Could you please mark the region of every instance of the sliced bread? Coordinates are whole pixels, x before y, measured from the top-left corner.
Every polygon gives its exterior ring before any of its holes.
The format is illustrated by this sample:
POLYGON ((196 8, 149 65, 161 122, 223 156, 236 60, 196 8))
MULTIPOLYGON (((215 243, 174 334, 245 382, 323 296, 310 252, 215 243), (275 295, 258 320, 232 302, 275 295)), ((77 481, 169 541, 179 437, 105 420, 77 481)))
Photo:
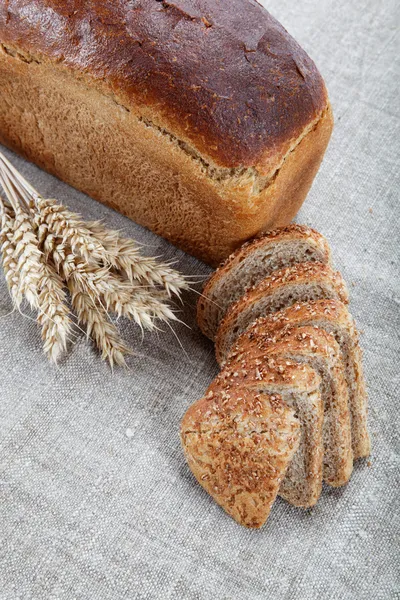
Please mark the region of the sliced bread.
POLYGON ((257 284, 274 271, 299 263, 314 261, 324 263, 330 263, 330 250, 327 242, 323 236, 313 229, 301 225, 293 224, 286 227, 269 232, 245 244, 228 258, 223 265, 216 270, 207 282, 197 306, 197 321, 203 333, 212 340, 214 340, 217 329, 229 306, 238 300, 247 289, 257 284))
POLYGON ((322 438, 323 416, 323 407, 321 395, 321 377, 308 365, 281 358, 267 360, 252 344, 243 344, 242 352, 231 357, 225 367, 210 386, 209 391, 223 390, 229 393, 247 390, 256 393, 261 391, 271 394, 279 394, 285 403, 294 410, 300 422, 300 443, 298 449, 294 455, 279 489, 279 495, 295 506, 306 508, 313 506, 317 501, 321 493, 322 486, 323 442, 322 438))
POLYGON ((260 528, 266 520, 288 466, 300 443, 300 426, 293 410, 286 405, 278 395, 236 389, 229 391, 209 391, 205 396, 190 407, 183 418, 181 428, 181 442, 189 465, 198 482, 238 523, 251 528, 260 528))
MULTIPOLYGON (((278 330, 289 327, 312 325, 323 329, 334 336, 341 349, 344 366, 349 397, 353 459, 370 456, 370 439, 367 426, 367 397, 362 362, 362 353, 358 340, 358 333, 353 319, 345 305, 340 301, 323 299, 308 303, 299 303, 277 312, 260 318, 247 329, 246 335, 249 339, 275 335, 278 330)), ((221 353, 218 342, 216 347, 217 361, 222 364, 225 358, 221 353)))
POLYGON ((321 393, 324 409, 323 432, 323 440, 324 452, 323 469, 324 481, 333 486, 341 486, 348 482, 353 469, 353 459, 351 441, 351 427, 347 386, 345 378, 342 357, 339 346, 332 335, 321 329, 310 326, 304 326, 286 330, 278 330, 276 337, 267 337, 266 335, 248 336, 246 331, 239 339, 235 349, 235 353, 241 353, 245 347, 247 353, 251 352, 251 356, 260 358, 267 361, 269 365, 277 356, 308 364, 321 376, 321 393))
POLYGON ((276 272, 263 280, 256 286, 252 288, 239 300, 229 308, 217 331, 216 342, 218 356, 227 356, 234 342, 240 334, 244 332, 251 323, 261 316, 279 311, 298 302, 305 302, 323 298, 340 300, 344 303, 348 304, 348 292, 344 281, 339 272, 335 272, 327 265, 320 263, 302 263, 276 272))

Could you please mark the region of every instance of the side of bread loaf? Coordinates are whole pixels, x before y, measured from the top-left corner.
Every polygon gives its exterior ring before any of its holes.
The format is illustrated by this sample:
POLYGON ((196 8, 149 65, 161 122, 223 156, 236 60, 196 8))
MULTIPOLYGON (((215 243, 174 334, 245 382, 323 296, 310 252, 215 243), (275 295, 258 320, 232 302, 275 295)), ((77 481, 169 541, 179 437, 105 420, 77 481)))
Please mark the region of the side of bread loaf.
POLYGON ((327 265, 320 263, 303 263, 275 272, 251 289, 229 308, 217 331, 216 342, 217 361, 222 362, 227 355, 236 338, 246 330, 249 325, 262 315, 275 312, 299 302, 311 301, 321 298, 336 299, 348 304, 348 294, 346 286, 339 272, 335 272, 327 265))
POLYGON ((354 460, 358 458, 368 456, 370 452, 370 441, 367 424, 367 396, 362 361, 362 354, 358 339, 358 333, 353 319, 345 305, 341 301, 321 299, 313 302, 296 304, 280 311, 260 318, 247 329, 245 335, 250 339, 268 338, 275 334, 282 329, 310 325, 323 329, 334 336, 341 350, 349 396, 349 404, 351 420, 351 431, 353 455, 354 460))
POLYGON ((214 340, 219 325, 229 306, 241 298, 247 289, 256 285, 267 276, 271 275, 273 271, 280 270, 298 263, 313 261, 323 263, 330 263, 331 257, 329 246, 325 238, 315 230, 303 225, 293 224, 286 227, 269 232, 245 244, 230 256, 212 275, 205 286, 197 307, 197 322, 204 335, 214 340))
POLYGON ((313 62, 276 20, 261 5, 251 0, 209 0, 165 2, 116 0, 112 3, 52 0, 0 0, 0 141, 72 185, 125 214, 210 264, 217 264, 243 242, 258 233, 290 222, 303 202, 319 166, 331 133, 333 120, 325 86, 313 62))

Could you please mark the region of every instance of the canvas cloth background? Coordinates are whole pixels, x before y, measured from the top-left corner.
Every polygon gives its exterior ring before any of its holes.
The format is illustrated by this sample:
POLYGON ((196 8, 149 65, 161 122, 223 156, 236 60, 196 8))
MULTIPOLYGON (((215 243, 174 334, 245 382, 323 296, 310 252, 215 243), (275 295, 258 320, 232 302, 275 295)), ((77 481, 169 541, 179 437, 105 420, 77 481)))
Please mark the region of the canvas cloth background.
MULTIPOLYGON (((400 5, 397 0, 300 0, 269 0, 264 3, 314 58, 327 81, 336 121, 333 137, 320 172, 297 221, 313 225, 330 239, 337 267, 343 272, 351 291, 351 309, 361 329, 370 399, 370 424, 373 448, 370 467, 366 462, 357 462, 350 484, 342 490, 325 489, 319 504, 311 511, 301 511, 278 499, 265 528, 251 532, 236 525, 195 482, 184 460, 178 439, 179 421, 188 405, 199 398, 216 372, 212 346, 194 326, 195 295, 188 293, 182 318, 194 328, 174 327, 184 351, 170 331, 141 338, 133 325, 123 323, 123 334, 138 351, 129 361, 130 370, 111 373, 81 336, 59 368, 50 365, 42 354, 39 332, 34 322, 9 311, 13 308, 2 278, 0 284, 0 600, 145 599, 197 600, 224 599, 346 600, 399 598, 399 326, 399 229, 400 5)), ((57 198, 89 219, 104 218, 107 223, 148 245, 147 253, 178 259, 178 267, 187 274, 206 275, 210 269, 133 223, 6 151, 7 155, 44 196, 57 198)))

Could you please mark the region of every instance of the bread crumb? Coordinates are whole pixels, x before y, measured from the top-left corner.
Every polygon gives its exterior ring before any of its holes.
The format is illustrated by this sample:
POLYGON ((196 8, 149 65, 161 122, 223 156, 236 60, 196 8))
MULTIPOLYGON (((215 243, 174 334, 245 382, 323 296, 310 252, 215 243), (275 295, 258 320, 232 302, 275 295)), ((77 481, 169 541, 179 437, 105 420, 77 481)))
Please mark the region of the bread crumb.
POLYGON ((134 435, 134 430, 130 428, 127 428, 125 433, 128 438, 132 438, 134 435))

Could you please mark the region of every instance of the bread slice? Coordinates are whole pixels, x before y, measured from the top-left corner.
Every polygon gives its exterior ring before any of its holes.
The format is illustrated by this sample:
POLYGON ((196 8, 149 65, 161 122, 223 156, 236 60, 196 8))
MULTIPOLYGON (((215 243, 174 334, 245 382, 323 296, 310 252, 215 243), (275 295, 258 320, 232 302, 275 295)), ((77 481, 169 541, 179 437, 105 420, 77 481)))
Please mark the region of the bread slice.
MULTIPOLYGON (((370 438, 367 426, 367 397, 362 362, 362 353, 358 340, 358 333, 353 319, 345 305, 340 301, 323 299, 308 303, 299 303, 277 312, 260 318, 247 329, 246 335, 250 338, 275 334, 280 329, 297 326, 312 325, 323 329, 334 336, 341 349, 349 397, 353 459, 370 456, 370 438)), ((218 345, 217 348, 217 359, 221 364, 225 357, 220 354, 218 345)))
POLYGON ((197 321, 202 332, 212 340, 214 340, 217 329, 229 306, 238 300, 248 288, 258 284, 262 280, 273 272, 297 263, 315 261, 323 263, 330 263, 331 258, 329 246, 325 238, 315 230, 303 225, 293 224, 267 233, 245 244, 230 256, 213 274, 207 282, 197 306, 197 321))
POLYGON ((253 357, 257 356, 271 363, 270 357, 283 357, 309 365, 321 376, 321 394, 324 408, 323 431, 323 438, 324 454, 323 469, 324 481, 333 486, 341 486, 348 482, 352 472, 353 460, 351 441, 351 427, 348 394, 340 348, 333 336, 324 330, 310 326, 306 326, 285 330, 278 330, 276 337, 269 337, 265 335, 253 335, 246 332, 240 337, 234 353, 241 353, 245 347, 247 353, 251 350, 253 357))
POLYGON ((286 359, 267 360, 252 344, 243 344, 243 352, 233 355, 225 367, 210 386, 209 391, 223 390, 229 393, 252 389, 254 393, 261 391, 272 394, 279 394, 283 401, 294 410, 300 422, 301 435, 298 450, 294 455, 279 489, 279 495, 295 506, 306 508, 313 506, 319 498, 322 487, 322 470, 323 448, 322 434, 323 418, 323 407, 321 395, 321 378, 310 366, 286 359))
POLYGON ((239 300, 229 308, 217 331, 216 342, 216 350, 219 357, 227 356, 230 349, 239 335, 246 330, 248 326, 258 318, 266 314, 276 312, 295 303, 315 300, 323 298, 339 300, 346 304, 348 303, 348 294, 346 286, 339 272, 333 271, 330 266, 320 263, 307 262, 275 272, 250 290, 239 300))
POLYGON ((279 396, 242 389, 237 389, 227 392, 222 390, 217 392, 209 391, 206 396, 191 406, 184 416, 181 427, 181 441, 189 466, 200 485, 240 524, 252 528, 259 528, 265 523, 287 468, 298 447, 300 439, 300 425, 291 408, 287 407, 279 396))

